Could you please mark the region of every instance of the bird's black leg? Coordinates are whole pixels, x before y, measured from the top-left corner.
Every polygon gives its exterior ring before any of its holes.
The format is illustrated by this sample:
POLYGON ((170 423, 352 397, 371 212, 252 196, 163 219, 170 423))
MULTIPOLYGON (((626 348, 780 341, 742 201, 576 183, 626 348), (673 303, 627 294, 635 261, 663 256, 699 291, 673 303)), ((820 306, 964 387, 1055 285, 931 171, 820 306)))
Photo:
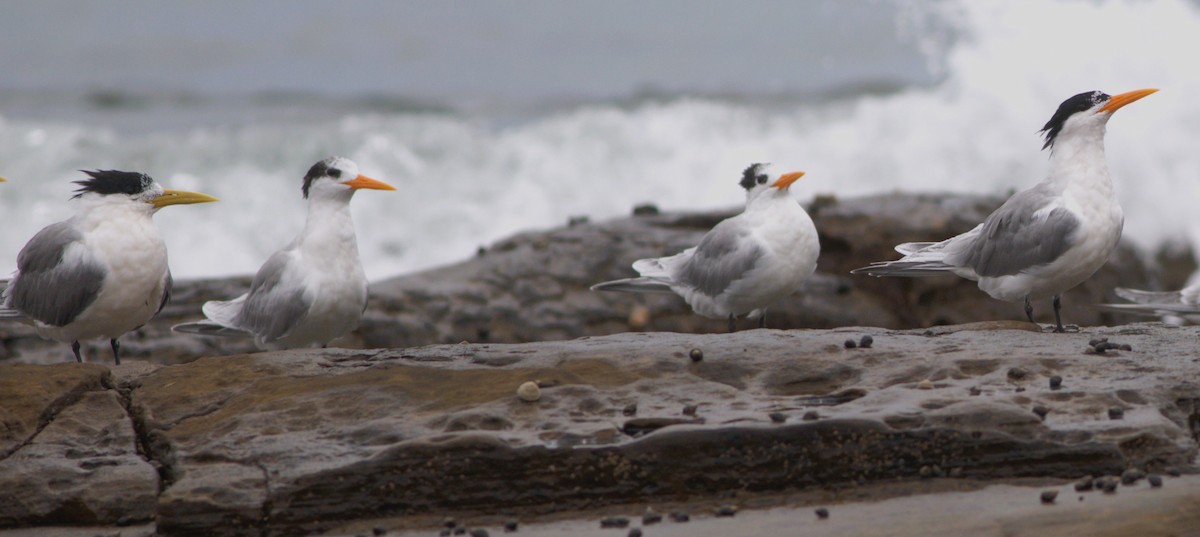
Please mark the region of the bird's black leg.
POLYGON ((728 318, 728 331, 731 333, 735 332, 736 327, 735 322, 734 314, 731 313, 728 318))
POLYGON ((1054 332, 1059 333, 1065 332, 1064 327, 1061 321, 1061 295, 1054 295, 1052 303, 1056 321, 1056 327, 1054 332))
POLYGON ((758 326, 760 329, 765 328, 765 322, 766 314, 764 311, 763 314, 759 317, 759 321, 758 326))
POLYGON ((81 357, 80 350, 80 344, 78 341, 74 341, 71 345, 72 350, 77 361, 77 362, 81 363, 83 362, 81 357))
POLYGON ((1036 323, 1033 316, 1033 308, 1029 296, 1025 296, 1025 304, 1024 309, 1028 319, 1032 323, 1036 323))
POLYGON ((120 365, 120 360, 119 351, 120 345, 117 338, 110 338, 110 344, 114 355, 115 365, 120 365))

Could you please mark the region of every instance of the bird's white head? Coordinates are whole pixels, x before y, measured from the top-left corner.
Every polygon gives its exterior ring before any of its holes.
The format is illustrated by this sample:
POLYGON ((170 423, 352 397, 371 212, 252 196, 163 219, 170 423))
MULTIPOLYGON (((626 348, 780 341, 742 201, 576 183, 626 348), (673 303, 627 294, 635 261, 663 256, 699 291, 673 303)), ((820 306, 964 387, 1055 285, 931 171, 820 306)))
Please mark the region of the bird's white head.
POLYGON ((359 174, 359 169, 356 163, 349 159, 342 157, 331 157, 315 163, 304 177, 302 192, 305 198, 339 198, 348 200, 357 189, 396 190, 392 186, 382 182, 359 174))
POLYGON ((1087 133, 1103 135, 1105 126, 1114 112, 1124 106, 1158 91, 1157 89, 1142 89, 1111 96, 1100 91, 1085 92, 1072 96, 1063 102, 1052 117, 1040 131, 1045 135, 1044 149, 1053 149, 1058 140, 1070 138, 1087 133))
POLYGON ((771 191, 781 194, 786 193, 791 184, 803 176, 804 172, 798 171, 776 175, 767 171, 770 165, 766 163, 755 163, 744 169, 740 185, 747 191, 747 201, 755 199, 765 192, 771 191))
POLYGON ((79 186, 73 197, 100 203, 110 203, 129 204, 133 207, 141 207, 152 213, 168 205, 191 204, 218 201, 217 198, 200 193, 165 189, 149 176, 143 173, 112 170, 82 170, 89 178, 73 182, 79 186))

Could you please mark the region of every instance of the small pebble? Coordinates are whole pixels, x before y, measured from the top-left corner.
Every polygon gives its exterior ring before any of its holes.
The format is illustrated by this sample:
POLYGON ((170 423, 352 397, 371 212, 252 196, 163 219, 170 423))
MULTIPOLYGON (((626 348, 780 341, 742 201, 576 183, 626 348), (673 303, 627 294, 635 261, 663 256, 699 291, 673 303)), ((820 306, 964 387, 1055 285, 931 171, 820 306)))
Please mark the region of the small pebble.
POLYGON ((1058 495, 1058 490, 1047 490, 1042 492, 1040 496, 1041 502, 1045 504, 1049 504, 1054 503, 1058 495))
POLYGON ((520 400, 527 402, 534 402, 540 400, 541 390, 536 382, 528 381, 519 386, 517 390, 517 395, 520 400))
POLYGON ((826 519, 829 517, 829 513, 828 509, 824 507, 820 507, 815 510, 815 513, 819 519, 826 519))
POLYGON ((1152 487, 1157 488, 1162 486, 1163 481, 1161 476, 1157 474, 1151 474, 1147 476, 1148 483, 1152 487))
POLYGON ((1120 344, 1118 348, 1118 350, 1125 351, 1131 351, 1133 350, 1131 345, 1127 344, 1120 344))
POLYGON ((467 529, 463 526, 458 526, 453 529, 453 534, 456 535, 465 535, 467 531, 467 529))
POLYGON ((857 347, 857 343, 853 340, 851 339, 847 339, 844 343, 844 348, 849 349, 853 349, 857 347))
POLYGON ((698 410, 698 406, 693 404, 683 406, 682 414, 688 416, 695 416, 698 410))
POLYGON ((624 416, 633 416, 637 415, 638 407, 637 403, 630 403, 623 408, 622 412, 624 416))
POLYGON ((1110 476, 1103 479, 1101 487, 1105 493, 1115 493, 1120 482, 1119 478, 1114 476, 1110 476))
POLYGON ((449 537, 451 534, 451 530, 447 529, 444 529, 439 532, 439 537, 449 537))
POLYGON ((1062 377, 1058 375, 1055 375, 1049 378, 1049 386, 1051 390, 1059 390, 1062 386, 1062 381, 1063 381, 1062 377))
POLYGON ((873 337, 870 335, 864 335, 860 340, 859 347, 864 348, 871 348, 873 343, 873 337))
POLYGON ((930 390, 934 388, 934 383, 929 379, 924 379, 917 383, 917 388, 921 390, 930 390))
POLYGON ((643 535, 643 531, 639 528, 633 528, 628 532, 627 537, 642 537, 643 535))
POLYGON ((818 412, 814 410, 811 410, 804 413, 801 420, 808 421, 817 421, 820 417, 818 412))
POLYGON ((969 395, 972 396, 977 396, 981 395, 982 392, 980 388, 976 387, 971 387, 969 391, 969 395))
POLYGON ((1093 478, 1090 476, 1086 476, 1074 484, 1074 490, 1078 492, 1091 491, 1094 487, 1093 478))
POLYGON ((649 525, 656 524, 662 521, 662 515, 658 513, 648 509, 646 513, 642 517, 642 525, 649 525))
POLYGON ((519 522, 516 520, 509 520, 504 523, 503 529, 504 527, 505 532, 514 532, 518 530, 519 526, 519 522))
POLYGON ((1022 386, 1017 386, 1014 391, 1018 393, 1026 391, 1026 388, 1022 386))
POLYGON ((732 517, 736 515, 737 511, 737 507, 730 505, 722 505, 717 508, 715 512, 715 517, 732 517))
POLYGON ((1027 372, 1024 369, 1016 367, 1012 367, 1007 372, 1007 378, 1014 380, 1019 380, 1023 379, 1027 376, 1027 372))
POLYGON ((1169 467, 1165 470, 1168 475, 1172 477, 1180 477, 1182 472, 1178 467, 1171 466, 1173 467, 1169 467))
POLYGON ((1131 468, 1124 471, 1121 475, 1120 479, 1122 485, 1130 485, 1134 484, 1145 476, 1144 472, 1137 469, 1131 468))
POLYGON ((372 534, 377 537, 386 535, 388 531, 384 528, 380 527, 376 527, 372 529, 372 534))
POLYGON ((1117 407, 1113 407, 1108 409, 1108 417, 1112 420, 1118 420, 1123 419, 1124 415, 1124 409, 1117 407))
POLYGON ((455 519, 451 517, 447 517, 443 519, 443 526, 447 528, 453 528, 459 525, 455 519))
POLYGON ((475 528, 470 531, 470 537, 489 537, 489 533, 486 529, 482 528, 475 528))
POLYGON ((930 466, 922 466, 919 470, 919 476, 922 478, 928 478, 932 477, 934 472, 930 466))
POLYGON ((1040 419, 1044 421, 1050 410, 1049 408, 1041 405, 1036 405, 1032 410, 1040 419))
POLYGON ((775 423, 784 423, 788 417, 784 413, 778 412, 774 412, 769 414, 770 420, 775 423))
POLYGON ((689 355, 690 359, 694 362, 698 362, 703 361, 704 355, 702 350, 698 348, 694 348, 690 350, 689 355))
POLYGON ((670 519, 675 522, 688 522, 690 519, 690 515, 686 512, 676 511, 669 514, 670 519))
POLYGON ((629 519, 624 517, 606 517, 600 521, 600 528, 626 528, 629 524, 629 519))
POLYGON ((1088 345, 1091 347, 1095 347, 1101 343, 1105 343, 1109 340, 1106 338, 1098 338, 1096 339, 1089 340, 1088 345))

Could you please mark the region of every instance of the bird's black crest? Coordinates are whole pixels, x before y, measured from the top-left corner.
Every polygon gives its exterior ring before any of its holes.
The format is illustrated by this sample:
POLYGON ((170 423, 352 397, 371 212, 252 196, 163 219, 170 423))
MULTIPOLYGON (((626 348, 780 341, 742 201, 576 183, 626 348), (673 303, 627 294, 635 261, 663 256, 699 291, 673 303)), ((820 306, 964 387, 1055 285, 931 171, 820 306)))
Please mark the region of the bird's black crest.
POLYGON ((1068 118, 1076 113, 1088 110, 1099 104, 1109 100, 1110 96, 1100 91, 1092 91, 1078 94, 1071 97, 1064 101, 1052 117, 1039 132, 1044 133, 1045 137, 1044 149, 1053 147, 1055 140, 1068 118))
POLYGON ((75 191, 76 195, 72 198, 77 198, 86 193, 95 193, 103 195, 119 194, 134 195, 144 192, 153 184, 153 179, 143 173, 111 170, 80 170, 90 178, 73 182, 81 186, 75 191))
POLYGON ((749 190, 757 184, 765 184, 769 177, 764 173, 760 173, 760 170, 768 164, 762 163, 754 163, 745 169, 740 184, 744 189, 749 190))
POLYGON ((303 197, 307 199, 311 183, 317 179, 330 175, 330 169, 328 165, 328 159, 316 162, 305 175, 302 188, 303 197))

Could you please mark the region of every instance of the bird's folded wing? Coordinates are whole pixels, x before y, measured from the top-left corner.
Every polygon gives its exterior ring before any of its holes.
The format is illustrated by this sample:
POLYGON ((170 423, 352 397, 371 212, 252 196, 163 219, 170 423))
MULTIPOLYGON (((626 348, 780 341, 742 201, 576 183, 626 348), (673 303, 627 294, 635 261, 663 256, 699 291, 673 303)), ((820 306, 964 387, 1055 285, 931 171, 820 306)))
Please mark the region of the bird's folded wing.
POLYGON ((987 277, 1014 275, 1056 260, 1072 246, 1075 232, 1081 226, 1078 218, 1066 208, 1054 205, 1055 198, 1046 185, 1040 185, 1015 195, 988 217, 979 233, 969 240, 957 241, 947 246, 946 264, 971 268, 978 276, 987 277))
POLYGON ((103 285, 107 271, 96 259, 81 240, 83 236, 66 221, 45 227, 29 241, 18 255, 18 270, 5 292, 5 307, 18 311, 33 319, 52 326, 63 326, 70 323, 96 299, 103 285))
POLYGON ((286 336, 307 316, 312 302, 312 298, 298 275, 289 270, 290 265, 295 262, 296 250, 286 249, 273 254, 258 272, 236 318, 235 327, 250 331, 260 337, 263 342, 271 342, 286 336))
POLYGON ((748 231, 735 220, 726 220, 717 225, 702 239, 689 256, 679 258, 678 263, 669 267, 676 282, 685 285, 711 297, 720 295, 757 266, 764 253, 761 247, 753 240, 748 231))

